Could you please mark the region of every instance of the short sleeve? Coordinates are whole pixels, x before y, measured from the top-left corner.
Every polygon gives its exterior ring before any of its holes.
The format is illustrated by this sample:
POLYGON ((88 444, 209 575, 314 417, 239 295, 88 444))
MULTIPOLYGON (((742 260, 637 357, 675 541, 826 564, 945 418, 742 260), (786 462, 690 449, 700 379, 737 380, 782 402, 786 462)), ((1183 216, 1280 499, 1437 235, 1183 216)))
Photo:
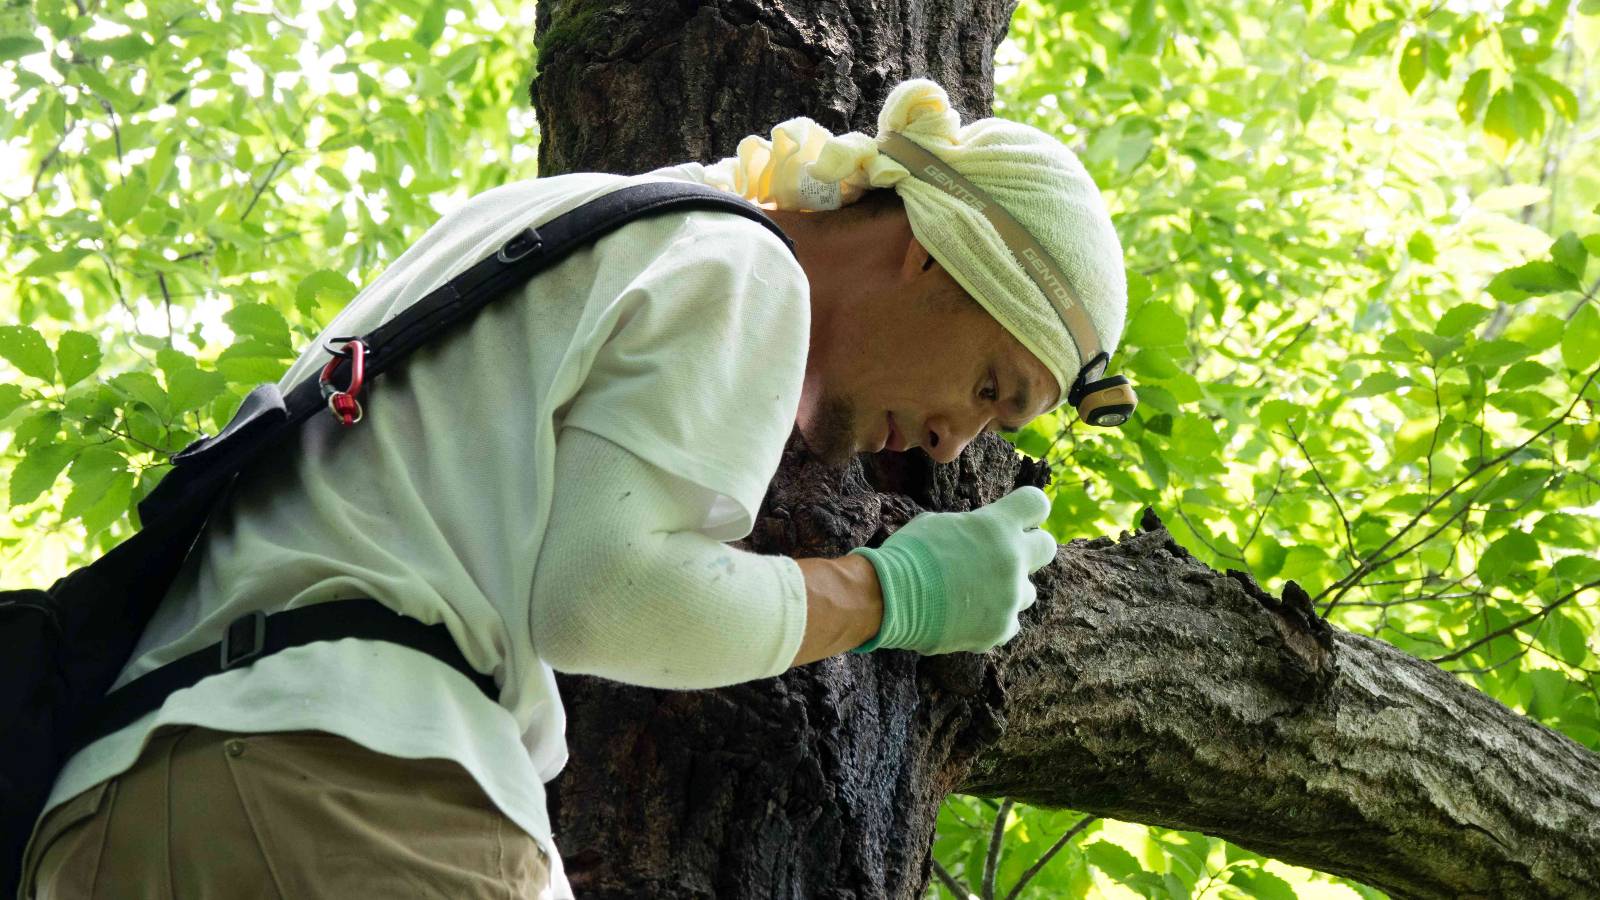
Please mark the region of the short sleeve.
POLYGON ((794 424, 804 373, 810 323, 809 288, 803 271, 782 241, 759 224, 728 213, 693 211, 653 247, 626 246, 621 252, 649 254, 646 262, 617 299, 619 314, 600 347, 561 425, 574 425, 604 437, 663 470, 708 490, 706 534, 725 541, 747 535, 794 424))

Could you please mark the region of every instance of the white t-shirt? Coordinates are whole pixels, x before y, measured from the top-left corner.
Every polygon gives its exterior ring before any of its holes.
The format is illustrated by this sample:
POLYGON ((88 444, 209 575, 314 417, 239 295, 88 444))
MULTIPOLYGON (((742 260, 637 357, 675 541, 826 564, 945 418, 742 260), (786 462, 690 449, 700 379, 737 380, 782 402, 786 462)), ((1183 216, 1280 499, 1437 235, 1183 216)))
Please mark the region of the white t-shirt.
MULTIPOLYGON (((154 729, 165 724, 193 724, 229 732, 325 729, 392 757, 447 757, 463 764, 499 808, 539 841, 552 862, 552 898, 573 896, 552 837, 542 785, 566 763, 565 716, 551 667, 539 657, 529 622, 533 597, 535 562, 562 549, 542 546, 551 509, 557 431, 568 424, 593 432, 702 491, 703 534, 721 542, 747 536, 797 412, 810 322, 808 284, 784 243, 759 224, 723 211, 693 210, 646 216, 579 250, 369 385, 363 421, 350 429, 317 415, 299 431, 299 453, 252 471, 212 522, 112 688, 218 640, 230 620, 252 610, 272 611, 367 595, 427 624, 444 623, 474 669, 492 674, 501 691, 498 706, 458 671, 420 651, 382 641, 343 639, 290 648, 171 694, 160 709, 80 750, 63 767, 44 810, 132 767, 154 729)), ((327 336, 364 334, 497 248, 525 225, 537 225, 612 189, 646 180, 704 181, 703 168, 693 163, 631 177, 584 172, 512 183, 478 194, 436 223, 348 305, 279 382, 286 389, 321 370, 327 336)), ((785 672, 802 637, 805 597, 797 566, 784 558, 785 591, 763 633, 748 635, 749 657, 726 683, 785 672)))

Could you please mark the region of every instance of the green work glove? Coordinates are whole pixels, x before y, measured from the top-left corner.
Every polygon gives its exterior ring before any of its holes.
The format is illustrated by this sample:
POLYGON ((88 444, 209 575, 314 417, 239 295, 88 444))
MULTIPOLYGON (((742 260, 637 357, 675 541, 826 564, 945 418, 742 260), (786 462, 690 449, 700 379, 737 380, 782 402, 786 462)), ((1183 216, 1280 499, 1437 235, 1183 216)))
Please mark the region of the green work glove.
POLYGON ((878 635, 849 652, 866 653, 881 647, 908 649, 927 655, 960 651, 983 652, 1010 640, 1019 629, 1018 613, 1036 602, 1036 590, 1027 576, 1054 559, 1058 545, 1050 534, 1037 528, 1049 514, 1050 502, 1039 488, 1028 486, 1016 490, 988 506, 968 512, 919 514, 884 541, 879 549, 858 548, 849 552, 867 557, 878 574, 885 610, 878 635))

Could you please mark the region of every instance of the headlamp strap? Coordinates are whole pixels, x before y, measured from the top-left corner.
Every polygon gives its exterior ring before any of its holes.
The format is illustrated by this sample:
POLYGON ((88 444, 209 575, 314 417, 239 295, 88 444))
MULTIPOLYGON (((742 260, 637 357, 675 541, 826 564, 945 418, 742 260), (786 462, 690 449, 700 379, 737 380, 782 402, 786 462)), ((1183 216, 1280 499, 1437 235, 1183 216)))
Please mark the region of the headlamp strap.
POLYGON ((1075 407, 1079 404, 1089 391, 1089 385, 1095 381, 1099 380, 1109 362, 1109 354, 1102 350, 1081 367, 1077 376, 1069 390, 1068 399, 1068 404, 1075 407), (1092 378, 1088 377, 1091 369, 1095 370, 1092 378))

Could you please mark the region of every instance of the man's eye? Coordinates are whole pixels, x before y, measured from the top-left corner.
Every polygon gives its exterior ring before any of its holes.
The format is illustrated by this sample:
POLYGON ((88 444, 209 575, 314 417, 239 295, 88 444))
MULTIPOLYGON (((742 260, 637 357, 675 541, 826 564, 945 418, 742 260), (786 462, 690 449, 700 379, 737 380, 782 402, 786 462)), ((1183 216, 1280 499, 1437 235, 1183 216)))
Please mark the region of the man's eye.
POLYGON ((996 384, 992 377, 988 383, 980 393, 980 397, 985 400, 992 402, 996 400, 998 396, 996 384))

